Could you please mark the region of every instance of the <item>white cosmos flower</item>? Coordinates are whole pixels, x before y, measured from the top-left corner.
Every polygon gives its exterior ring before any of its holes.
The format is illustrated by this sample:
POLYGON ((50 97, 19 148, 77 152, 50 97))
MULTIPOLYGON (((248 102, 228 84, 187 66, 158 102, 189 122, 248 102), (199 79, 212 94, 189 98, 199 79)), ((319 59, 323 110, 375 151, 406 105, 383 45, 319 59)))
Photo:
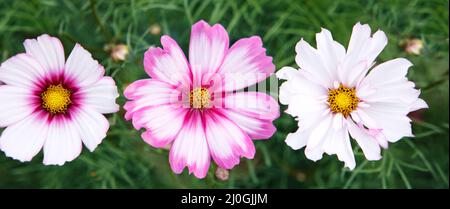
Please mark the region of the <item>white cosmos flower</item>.
POLYGON ((65 62, 63 46, 59 39, 45 34, 40 36, 36 39, 27 39, 24 43, 26 53, 20 53, 3 62, 0 67, 0 80, 5 84, 0 86, 0 127, 6 127, 0 138, 0 149, 9 157, 22 161, 29 161, 43 148, 44 156, 43 163, 47 165, 61 165, 76 158, 81 152, 83 143, 91 152, 95 149, 106 135, 110 122, 101 114, 117 112, 120 107, 114 102, 118 95, 117 88, 113 79, 108 76, 104 76, 104 68, 80 45, 76 44, 65 62))
POLYGON ((375 66, 374 60, 387 44, 387 38, 384 32, 379 30, 371 36, 370 25, 357 23, 354 27, 347 50, 340 44, 332 39, 331 33, 325 29, 316 34, 317 49, 313 48, 303 39, 298 42, 295 49, 297 54, 295 59, 300 69, 298 70, 291 67, 284 67, 277 72, 277 78, 288 80, 280 86, 280 102, 288 106, 287 113, 297 118, 299 128, 295 133, 291 133, 287 136, 286 143, 295 150, 306 146, 305 151, 306 157, 314 161, 321 159, 324 152, 330 155, 336 154, 339 160, 344 161, 347 168, 354 169, 356 164, 350 141, 350 136, 355 139, 368 160, 377 160, 381 158, 380 147, 387 148, 389 142, 395 142, 404 137, 412 137, 411 124, 407 114, 412 111, 427 107, 426 103, 419 97, 420 91, 415 89, 415 83, 408 81, 406 76, 408 69, 412 64, 406 59, 400 57, 375 66))

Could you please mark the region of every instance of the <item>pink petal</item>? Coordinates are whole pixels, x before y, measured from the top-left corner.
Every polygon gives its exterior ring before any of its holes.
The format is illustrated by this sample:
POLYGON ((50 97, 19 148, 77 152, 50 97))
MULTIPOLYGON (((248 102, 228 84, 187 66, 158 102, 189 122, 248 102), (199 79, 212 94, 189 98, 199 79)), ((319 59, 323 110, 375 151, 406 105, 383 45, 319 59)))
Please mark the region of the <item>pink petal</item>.
POLYGON ((188 109, 177 107, 170 105, 162 105, 160 106, 153 106, 141 109, 134 114, 132 119, 133 121, 133 126, 138 130, 143 127, 147 129, 142 135, 144 141, 155 147, 159 148, 164 147, 168 144, 173 141, 184 124, 185 117, 188 112, 188 109))
POLYGON ((258 36, 254 36, 238 40, 230 49, 226 55, 222 65, 218 73, 224 78, 219 89, 222 91, 231 91, 241 89, 257 83, 265 79, 273 73, 275 69, 275 66, 272 62, 272 57, 266 56, 266 51, 261 40, 258 36))
POLYGON ((189 113, 185 123, 181 129, 171 148, 169 156, 170 165, 172 169, 176 174, 180 174, 187 165, 189 173, 193 173, 198 178, 204 178, 208 171, 210 164, 210 154, 204 129, 204 125, 202 124, 201 113, 196 111, 194 111, 189 113))
POLYGON ((211 26, 205 21, 201 20, 192 26, 189 49, 189 60, 194 82, 194 88, 203 85, 207 85, 210 80, 218 70, 227 52, 229 45, 229 40, 227 31, 223 27, 222 25, 218 24, 211 26))
POLYGON ((230 169, 239 163, 241 157, 245 157, 249 159, 253 159, 255 152, 254 144, 247 134, 234 123, 224 116, 219 113, 211 111, 203 115, 207 140, 211 155, 217 165, 226 169, 230 169))
POLYGON ((169 105, 180 105, 178 99, 180 95, 180 91, 170 84, 165 82, 153 79, 141 79, 143 80, 138 80, 129 85, 124 91, 124 95, 126 98, 132 100, 125 103, 124 108, 127 111, 124 117, 128 120, 130 120, 134 114, 136 112, 144 108, 152 106, 169 105))
POLYGON ((186 85, 191 82, 191 75, 187 61, 183 52, 175 41, 170 37, 165 35, 161 37, 161 42, 163 49, 156 47, 151 47, 145 52, 144 57, 144 68, 148 75, 155 79, 158 79, 167 82, 171 83, 173 85, 178 85, 180 82, 186 85))
POLYGON ((66 63, 64 71, 66 80, 66 82, 70 82, 70 79, 74 79, 77 87, 84 87, 89 86, 95 83, 100 80, 103 76, 105 72, 104 68, 97 61, 93 59, 91 54, 80 45, 76 44, 69 56, 66 63))
POLYGON ((29 39, 25 40, 24 45, 27 54, 28 54, 35 58, 47 73, 53 73, 57 74, 64 70, 65 60, 64 53, 64 49, 62 44, 58 38, 52 37, 46 34, 40 36, 35 39, 29 39))
POLYGON ((241 92, 237 93, 231 93, 226 95, 223 99, 223 108, 218 108, 218 110, 242 129, 253 139, 266 139, 271 137, 276 130, 275 126, 272 123, 273 120, 279 117, 279 105, 272 97, 264 93, 254 92, 241 92))

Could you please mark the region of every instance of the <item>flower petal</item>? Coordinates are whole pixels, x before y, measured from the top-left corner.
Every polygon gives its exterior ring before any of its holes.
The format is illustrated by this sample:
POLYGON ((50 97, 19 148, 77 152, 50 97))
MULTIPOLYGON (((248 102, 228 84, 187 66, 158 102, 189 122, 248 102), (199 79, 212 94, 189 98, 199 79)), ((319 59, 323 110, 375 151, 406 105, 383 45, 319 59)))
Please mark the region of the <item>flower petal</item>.
POLYGON ((87 148, 92 152, 93 152, 106 136, 106 134, 109 128, 109 123, 107 119, 103 115, 96 111, 90 108, 81 108, 76 110, 73 119, 73 123, 70 125, 75 127, 82 141, 87 148))
POLYGON ((266 50, 263 46, 262 40, 257 36, 251 36, 253 37, 240 39, 231 47, 226 55, 222 65, 220 68, 219 73, 224 79, 222 82, 223 86, 219 89, 222 91, 229 91, 238 90, 255 84, 265 79, 273 73, 275 69, 275 66, 272 62, 272 57, 266 55, 266 50))
POLYGON ((355 169, 356 164, 355 159, 351 145, 349 135, 347 128, 343 128, 334 132, 332 137, 325 146, 324 149, 326 153, 330 155, 335 154, 336 154, 339 160, 344 162, 345 163, 345 167, 347 167, 351 170, 355 169))
POLYGON ((295 58, 296 62, 300 68, 306 72, 305 74, 309 80, 313 81, 321 85, 326 88, 331 88, 334 80, 332 73, 327 69, 321 56, 317 50, 312 47, 305 41, 302 38, 297 44, 295 48, 297 54, 295 58))
POLYGON ((64 71, 66 76, 65 75, 66 82, 71 82, 73 78, 77 86, 80 87, 84 87, 89 86, 95 83, 100 80, 103 76, 105 72, 104 68, 97 61, 93 59, 91 54, 80 45, 77 43, 74 47, 67 60, 64 71))
POLYGON ((208 171, 210 164, 210 154, 200 113, 195 111, 196 112, 190 112, 187 120, 174 142, 170 150, 169 159, 171 168, 175 173, 180 174, 183 170, 186 165, 189 169, 189 173, 193 173, 198 178, 204 178, 208 171))
POLYGON ((134 114, 132 119, 133 121, 133 126, 138 130, 143 127, 147 129, 142 135, 144 141, 155 147, 159 148, 164 147, 168 144, 173 141, 184 124, 185 117, 189 110, 185 108, 175 107, 171 105, 162 105, 160 106, 153 106, 141 109, 134 114))
POLYGON ((178 85, 180 82, 186 85, 191 82, 191 75, 187 61, 185 56, 183 52, 176 42, 170 36, 165 35, 161 37, 161 42, 163 49, 156 47, 151 47, 145 52, 144 57, 144 68, 148 75, 155 79, 157 79, 171 83, 173 85, 178 85))
POLYGON ((117 112, 119 109, 119 105, 115 101, 119 95, 114 81, 110 76, 105 76, 95 83, 85 88, 79 89, 81 90, 75 93, 81 95, 83 105, 89 106, 99 112, 104 114, 117 112))
POLYGON ((42 67, 34 58, 27 54, 22 53, 17 55, 10 58, 2 63, 0 67, 0 81, 1 81, 9 85, 21 87, 29 89, 34 89, 40 82, 44 77, 45 71, 42 67))
POLYGON ((254 92, 241 92, 237 93, 231 93, 226 95, 223 99, 223 108, 218 108, 218 110, 242 129, 253 139, 266 139, 271 137, 276 130, 275 126, 272 123, 273 120, 279 117, 279 105, 272 97, 264 93, 254 92))
POLYGON ((284 67, 277 72, 277 78, 282 79, 288 80, 283 83, 280 87, 279 97, 280 103, 286 105, 290 103, 292 98, 299 95, 302 95, 314 97, 318 97, 327 96, 328 90, 322 86, 321 86, 316 83, 309 80, 305 77, 305 72, 302 70, 297 70, 293 68, 289 67, 284 67))
POLYGON ((65 59, 64 50, 63 46, 61 42, 58 38, 52 37, 46 34, 40 36, 35 39, 29 39, 25 40, 24 45, 27 54, 28 54, 35 58, 47 73, 58 73, 64 71, 65 59))
POLYGON ((30 115, 22 120, 7 127, 3 132, 0 139, 0 149, 5 152, 6 156, 11 157, 22 162, 26 161, 30 161, 41 149, 45 142, 47 137, 48 126, 45 119, 44 121, 38 113, 35 113, 30 115))
POLYGON ((350 133, 351 136, 356 140, 358 144, 361 148, 365 156, 368 160, 377 160, 381 159, 381 150, 376 138, 373 137, 367 133, 361 128, 357 126, 354 122, 349 119, 348 118, 347 123, 348 129, 350 133))
POLYGON ((223 61, 229 46, 229 40, 227 31, 223 27, 222 25, 218 24, 211 26, 205 21, 201 20, 193 25, 191 32, 189 50, 189 60, 194 82, 194 87, 198 87, 201 85, 207 85, 211 77, 215 75, 223 61))
POLYGON ((178 102, 178 98, 180 93, 175 87, 168 83, 161 81, 153 79, 142 79, 134 82, 127 87, 124 92, 124 96, 133 101, 127 101, 123 108, 127 111, 124 117, 128 120, 131 119, 134 113, 146 107, 164 105, 176 105, 178 102))
POLYGON ((345 56, 345 48, 339 43, 333 40, 331 33, 326 29, 322 28, 321 32, 316 34, 317 48, 318 53, 321 55, 322 59, 324 62, 325 67, 327 68, 333 78, 337 76, 337 67, 342 61, 345 56))
POLYGON ((230 169, 239 163, 241 156, 245 157, 249 159, 253 159, 255 152, 255 148, 253 143, 249 136, 234 123, 225 117, 216 112, 209 112, 208 114, 204 114, 204 120, 206 136, 211 155, 217 165, 221 167, 226 169, 230 169))
POLYGON ((46 165, 63 165, 67 162, 74 160, 81 153, 82 147, 82 141, 78 131, 71 121, 63 117, 59 118, 61 119, 56 120, 54 119, 49 126, 48 134, 44 146, 44 158, 43 163, 46 165))
POLYGON ((31 114, 35 109, 37 105, 33 102, 38 99, 34 96, 31 91, 25 88, 8 85, 0 85, 0 127, 3 127, 11 125, 23 119, 31 114))
MULTIPOLYGON (((363 107, 359 108, 359 112, 363 111, 369 118, 375 122, 378 127, 377 128, 382 129, 382 133, 386 136, 388 141, 395 142, 399 140, 404 137, 413 137, 410 121, 411 121, 406 114, 410 111, 410 107, 403 105, 405 104, 390 102, 391 103, 383 102, 375 102, 377 103, 372 103, 367 107, 363 107)), ((369 128, 375 128, 374 126, 369 128)))

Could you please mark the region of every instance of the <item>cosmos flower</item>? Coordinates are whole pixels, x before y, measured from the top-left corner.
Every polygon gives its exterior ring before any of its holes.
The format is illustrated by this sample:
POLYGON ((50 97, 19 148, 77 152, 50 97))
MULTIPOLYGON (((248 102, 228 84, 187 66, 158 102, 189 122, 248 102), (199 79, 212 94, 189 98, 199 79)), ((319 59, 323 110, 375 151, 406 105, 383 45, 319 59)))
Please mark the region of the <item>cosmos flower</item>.
POLYGON ((144 55, 144 69, 151 78, 136 81, 126 88, 124 94, 129 100, 124 107, 127 111, 125 116, 127 120, 132 120, 134 127, 138 130, 142 128, 147 129, 142 135, 143 140, 152 146, 158 148, 163 148, 172 143, 169 155, 170 166, 175 173, 180 174, 185 167, 198 178, 205 178, 212 158, 219 167, 229 170, 239 163, 241 157, 252 159, 255 154, 255 149, 252 139, 268 139, 275 131, 272 121, 279 116, 279 105, 272 97, 264 93, 236 91, 262 81, 273 73, 275 68, 272 62, 272 58, 266 55, 260 38, 256 36, 240 39, 229 48, 229 40, 228 35, 224 28, 218 24, 211 26, 202 20, 192 26, 189 50, 189 62, 176 42, 167 35, 161 37, 162 48, 150 47, 144 55))
POLYGON ((354 27, 347 50, 340 44, 332 39, 331 33, 325 29, 316 34, 317 49, 313 48, 303 39, 298 42, 295 49, 297 53, 295 60, 300 68, 299 70, 289 67, 284 67, 277 72, 277 78, 288 80, 280 86, 280 103, 288 105, 287 113, 297 118, 299 128, 295 133, 291 133, 287 136, 286 143, 295 150, 306 146, 305 151, 307 158, 316 161, 322 158, 324 152, 330 155, 336 154, 339 160, 344 161, 347 168, 354 169, 356 164, 350 141, 350 135, 357 143, 368 160, 377 160, 381 158, 380 147, 387 148, 389 142, 395 142, 404 137, 412 137, 410 119, 406 116, 409 112, 423 108, 427 108, 427 104, 418 97, 421 91, 414 89, 415 85, 406 78, 407 70, 413 65, 407 59, 399 58, 375 65, 374 60, 387 44, 387 38, 384 32, 379 30, 372 35, 369 25, 357 23, 354 27))
POLYGON ((120 107, 114 102, 118 95, 117 88, 112 78, 104 75, 104 68, 92 58, 92 55, 77 43, 65 63, 64 50, 59 39, 46 35, 42 35, 35 39, 29 39, 24 42, 26 53, 21 53, 10 58, 0 65, 0 79, 5 85, 0 86, 0 127, 6 127, 0 138, 0 149, 8 156, 21 161, 30 161, 43 147, 44 155, 43 164, 48 165, 61 165, 76 158, 82 150, 82 142, 91 152, 95 149, 105 136, 109 126, 108 120, 101 114, 117 112, 120 107))

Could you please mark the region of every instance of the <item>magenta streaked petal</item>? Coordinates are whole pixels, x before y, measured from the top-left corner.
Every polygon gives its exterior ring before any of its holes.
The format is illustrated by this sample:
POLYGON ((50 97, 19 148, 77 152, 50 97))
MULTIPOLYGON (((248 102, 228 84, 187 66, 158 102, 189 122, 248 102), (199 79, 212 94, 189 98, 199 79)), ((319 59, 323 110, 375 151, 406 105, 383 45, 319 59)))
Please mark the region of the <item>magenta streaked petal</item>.
POLYGON ((22 162, 26 161, 30 161, 41 149, 47 137, 48 125, 45 120, 41 120, 37 113, 31 114, 22 120, 7 127, 3 132, 0 138, 0 148, 7 156, 22 162))
POLYGON ((276 130, 275 126, 272 123, 273 120, 279 117, 279 105, 272 97, 264 93, 254 92, 240 92, 236 93, 229 93, 223 98, 221 108, 216 108, 228 118, 235 123, 253 139, 266 139, 271 137, 276 130))
POLYGON ((83 88, 76 92, 75 96, 79 96, 81 101, 79 102, 81 106, 82 105, 88 106, 103 114, 117 112, 119 109, 119 105, 115 101, 119 95, 114 81, 110 76, 105 76, 95 83, 87 87, 83 88))
POLYGON ((80 87, 84 87, 92 85, 98 81, 102 78, 105 72, 104 68, 97 61, 93 59, 91 54, 80 45, 76 44, 68 58, 66 63, 64 72, 66 79, 74 79, 76 84, 80 87))
POLYGON ((187 165, 189 173, 193 173, 198 178, 204 178, 208 171, 210 164, 210 154, 201 117, 201 113, 196 111, 189 112, 186 122, 183 126, 173 144, 170 150, 169 159, 171 168, 176 174, 180 174, 187 165))
POLYGON ((82 147, 82 141, 78 131, 74 125, 72 120, 63 118, 57 121, 53 120, 48 129, 47 138, 44 145, 44 157, 43 161, 44 165, 57 165, 62 166, 67 162, 71 161, 77 157, 81 153, 82 147))
POLYGON ((165 35, 161 37, 161 42, 163 49, 159 47, 151 47, 145 52, 144 57, 144 68, 148 75, 153 78, 156 79, 171 83, 173 85, 178 85, 181 83, 188 86, 191 82, 190 73, 189 67, 187 61, 183 52, 176 42, 170 36, 165 35))
POLYGON ((189 60, 193 77, 194 87, 208 84, 211 78, 218 70, 223 61, 229 46, 229 40, 227 31, 223 27, 222 25, 218 24, 211 26, 205 21, 201 20, 193 25, 191 32, 189 50, 189 60))
POLYGON ((124 92, 124 96, 128 99, 133 100, 125 103, 124 108, 127 111, 125 117, 128 121, 133 117, 134 113, 144 108, 153 106, 166 105, 176 105, 180 106, 178 99, 180 94, 179 90, 170 84, 165 82, 153 79, 143 79, 134 82, 127 87, 124 92))
POLYGON ((143 136, 144 141, 155 147, 160 148, 165 146, 173 140, 177 135, 180 130, 184 124, 185 117, 189 109, 180 108, 169 105, 162 105, 158 106, 147 107, 140 110, 135 113, 132 118, 133 126, 138 130, 144 127, 147 131, 143 133, 142 138, 143 136))
POLYGON ((35 97, 32 93, 31 90, 20 87, 9 85, 0 85, 0 127, 5 127, 13 124, 23 119, 28 116, 34 111, 36 104, 34 104, 35 97))
POLYGON ((238 40, 228 51, 218 73, 224 77, 224 82, 223 80, 221 86, 216 86, 215 89, 222 91, 229 91, 238 90, 255 84, 269 77, 275 71, 275 66, 272 62, 272 57, 266 55, 266 50, 263 46, 262 40, 257 36, 254 36, 238 40))
POLYGON ((203 118, 205 126, 206 137, 208 142, 208 146, 212 157, 217 165, 226 169, 230 169, 239 163, 240 157, 244 157, 248 159, 253 159, 255 152, 255 147, 252 140, 250 138, 245 132, 234 123, 219 113, 211 111, 203 115, 203 118))
POLYGON ((29 39, 25 40, 24 45, 27 54, 31 55, 33 57, 38 61, 45 71, 47 73, 58 73, 63 71, 65 63, 65 59, 64 50, 63 46, 61 42, 58 38, 52 37, 46 34, 40 36, 35 39, 29 39))

